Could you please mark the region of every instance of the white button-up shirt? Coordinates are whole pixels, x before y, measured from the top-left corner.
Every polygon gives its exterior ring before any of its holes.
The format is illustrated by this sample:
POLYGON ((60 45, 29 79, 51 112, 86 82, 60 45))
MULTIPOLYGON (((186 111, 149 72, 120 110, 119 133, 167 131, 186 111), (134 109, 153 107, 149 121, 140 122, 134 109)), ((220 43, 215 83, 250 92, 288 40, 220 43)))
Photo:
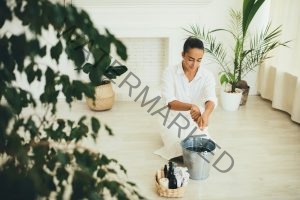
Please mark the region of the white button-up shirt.
POLYGON ((208 100, 214 102, 216 108, 217 103, 217 99, 215 91, 216 84, 214 76, 210 71, 204 69, 200 66, 193 80, 189 82, 188 78, 186 77, 182 67, 182 63, 174 66, 168 67, 165 69, 162 78, 162 98, 166 106, 170 102, 177 100, 185 103, 189 103, 194 104, 198 106, 201 112, 204 112, 205 104, 208 100))

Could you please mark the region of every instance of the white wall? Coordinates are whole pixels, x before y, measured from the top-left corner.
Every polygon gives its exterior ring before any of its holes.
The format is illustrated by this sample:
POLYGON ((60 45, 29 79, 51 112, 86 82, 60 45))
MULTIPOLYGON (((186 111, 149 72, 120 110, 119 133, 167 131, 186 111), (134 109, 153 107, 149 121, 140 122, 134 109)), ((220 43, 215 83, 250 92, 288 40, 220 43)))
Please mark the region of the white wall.
MULTIPOLYGON (((97 27, 102 31, 104 27, 108 28, 117 38, 132 38, 136 37, 155 38, 168 38, 168 64, 175 64, 181 60, 181 53, 184 40, 187 36, 182 28, 188 28, 189 25, 197 24, 209 28, 217 28, 226 27, 229 23, 229 8, 242 9, 242 0, 188 0, 184 1, 176 0, 173 1, 169 0, 160 1, 162 0, 145 1, 131 0, 126 1, 116 0, 101 0, 103 1, 92 0, 88 1, 84 0, 73 0, 72 4, 76 6, 81 7, 87 11, 97 27)), ((59 66, 58 69, 74 78, 80 78, 88 80, 86 75, 77 75, 74 71, 73 63, 66 61, 66 58, 62 58, 62 61, 59 66)), ((265 22, 269 7, 267 3, 258 14, 254 27, 258 27, 265 22)), ((201 67, 205 67, 213 71, 218 82, 217 74, 219 69, 217 65, 204 59, 201 67)), ((248 82, 251 86, 250 94, 256 94, 255 84, 256 78, 256 73, 248 75, 248 82)), ((31 90, 37 97, 43 88, 41 85, 32 85, 31 90)), ((46 37, 47 42, 54 45, 56 41, 51 41, 46 37)), ((53 61, 49 61, 53 67, 57 64, 53 61)), ((226 36, 222 39, 226 40, 226 36)), ((22 80, 18 83, 22 84, 22 80)))
MULTIPOLYGON (((229 8, 241 8, 241 0, 229 0, 225 1, 221 0, 188 0, 184 1, 184 4, 178 0, 173 2, 180 2, 169 5, 171 4, 165 3, 158 3, 154 4, 150 3, 136 3, 137 5, 132 4, 133 0, 125 2, 129 3, 116 4, 100 3, 104 1, 94 1, 74 0, 73 4, 81 7, 87 10, 91 17, 91 18, 99 28, 107 27, 118 37, 170 37, 169 58, 169 63, 175 63, 181 59, 180 56, 184 39, 186 35, 182 28, 193 24, 197 24, 210 28, 222 26, 228 22, 228 12, 229 8)), ((155 1, 145 1, 148 2, 162 2, 157 0, 155 1)))
POLYGON ((290 48, 285 48, 281 47, 276 50, 276 55, 270 60, 268 64, 275 66, 282 71, 287 71, 294 74, 300 75, 300 58, 299 54, 300 48, 300 39, 299 35, 300 27, 300 16, 299 11, 300 1, 296 0, 280 1, 282 0, 271 0, 270 15, 273 22, 274 26, 282 25, 282 29, 283 31, 281 37, 283 41, 291 40, 292 41, 288 44, 290 48))
MULTIPOLYGON (((95 23, 99 28, 108 27, 118 38, 127 37, 165 37, 169 38, 169 47, 168 64, 175 64, 181 60, 181 53, 184 40, 187 36, 182 27, 187 28, 191 25, 196 24, 201 27, 214 28, 225 28, 230 24, 229 9, 233 8, 237 10, 242 9, 242 0, 198 0, 174 1, 168 0, 162 1, 158 0, 150 1, 145 1, 129 0, 125 2, 120 0, 100 1, 95 1, 73 0, 73 4, 86 9, 95 23)), ((270 1, 267 0, 261 8, 254 19, 252 26, 248 28, 253 31, 264 26, 267 22, 269 18, 269 13, 270 1)), ((212 70, 218 83, 218 73, 219 69, 217 65, 204 58, 202 66, 212 70)), ((256 72, 248 74, 246 78, 251 88, 250 94, 256 94, 256 72)), ((227 42, 226 35, 220 35, 221 39, 227 42)))

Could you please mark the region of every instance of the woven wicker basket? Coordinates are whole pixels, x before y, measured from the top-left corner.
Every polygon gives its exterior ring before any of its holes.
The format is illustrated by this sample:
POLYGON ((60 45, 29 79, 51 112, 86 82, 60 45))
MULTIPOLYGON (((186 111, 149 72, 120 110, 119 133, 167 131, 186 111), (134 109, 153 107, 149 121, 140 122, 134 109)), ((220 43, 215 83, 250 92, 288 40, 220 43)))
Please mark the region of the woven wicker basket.
POLYGON ((86 100, 87 104, 91 110, 100 111, 107 110, 111 109, 114 103, 115 95, 114 90, 113 92, 112 84, 110 83, 108 84, 102 85, 95 87, 95 100, 94 100, 91 98, 86 97, 86 100))
POLYGON ((164 187, 159 184, 159 179, 164 177, 164 172, 162 170, 158 170, 156 173, 155 178, 155 183, 158 194, 163 197, 175 197, 180 198, 178 197, 183 197, 186 187, 186 186, 175 189, 169 189, 164 187))

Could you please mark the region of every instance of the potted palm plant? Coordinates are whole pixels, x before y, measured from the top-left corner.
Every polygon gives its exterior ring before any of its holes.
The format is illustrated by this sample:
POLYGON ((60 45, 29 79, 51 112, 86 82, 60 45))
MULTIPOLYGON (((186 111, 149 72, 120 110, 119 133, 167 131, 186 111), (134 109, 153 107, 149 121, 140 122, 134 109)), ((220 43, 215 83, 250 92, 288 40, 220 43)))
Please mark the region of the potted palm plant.
MULTIPOLYGON (((282 31, 280 25, 272 30, 270 21, 265 28, 258 33, 251 37, 248 29, 252 20, 265 0, 259 0, 255 1, 247 0, 243 0, 243 10, 241 11, 230 10, 231 22, 231 26, 228 28, 224 28, 211 30, 207 30, 197 25, 191 25, 188 29, 184 29, 189 35, 194 36, 202 40, 206 44, 205 49, 213 60, 221 67, 220 78, 220 83, 225 89, 221 91, 228 93, 239 93, 238 87, 243 91, 243 97, 241 101, 237 101, 240 105, 245 105, 248 97, 249 87, 247 83, 243 78, 257 67, 264 61, 269 58, 270 58, 269 53, 276 48, 280 46, 287 46, 288 41, 280 42, 279 38, 282 31), (215 33, 221 31, 231 34, 233 40, 231 49, 234 51, 228 52, 223 43, 217 40, 215 33)), ((236 105, 231 107, 237 109, 239 105, 236 105)), ((221 94, 221 101, 223 96, 227 94, 221 94)))

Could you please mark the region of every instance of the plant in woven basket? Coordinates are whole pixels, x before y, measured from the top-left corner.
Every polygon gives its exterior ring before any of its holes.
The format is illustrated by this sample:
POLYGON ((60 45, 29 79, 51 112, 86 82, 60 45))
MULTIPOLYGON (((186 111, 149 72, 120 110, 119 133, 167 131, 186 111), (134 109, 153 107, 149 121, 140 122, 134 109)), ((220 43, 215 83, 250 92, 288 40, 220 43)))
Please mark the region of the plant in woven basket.
POLYGON ((111 58, 110 51, 113 44, 116 48, 116 53, 122 60, 126 60, 128 56, 125 45, 106 29, 105 30, 105 34, 101 34, 95 29, 90 29, 90 24, 84 24, 81 29, 76 22, 76 25, 66 24, 66 28, 61 35, 67 42, 67 46, 71 51, 67 50, 66 53, 70 56, 70 52, 80 50, 85 53, 79 56, 87 55, 85 57, 84 63, 80 62, 80 66, 76 64, 75 70, 82 71, 88 75, 90 81, 90 85, 95 92, 93 97, 86 96, 87 104, 92 110, 100 111, 112 109, 115 95, 111 82, 115 82, 111 79, 115 79, 123 74, 128 70, 126 66, 121 64, 118 60, 111 58))
POLYGON ((88 148, 82 143, 83 139, 89 138, 95 141, 101 128, 112 135, 112 130, 106 125, 101 123, 94 117, 81 116, 78 120, 57 117, 57 111, 58 95, 61 94, 70 107, 72 102, 77 99, 81 99, 84 95, 92 97, 95 93, 89 83, 85 83, 79 80, 72 80, 66 75, 59 72, 59 57, 64 51, 77 67, 81 66, 85 59, 84 51, 81 47, 76 49, 77 42, 72 42, 75 36, 85 35, 86 39, 95 38, 95 45, 107 47, 109 43, 113 43, 111 34, 104 35, 100 34, 91 21, 87 13, 72 6, 66 6, 48 1, 18 0, 0 1, 0 120, 0 193, 1 199, 108 199, 112 197, 119 199, 140 199, 144 198, 138 193, 135 184, 127 180, 122 174, 126 174, 126 169, 115 160, 109 158, 100 152, 88 148), (38 99, 27 89, 21 85, 19 77, 23 77, 22 81, 30 85, 37 84, 44 88, 38 99), (57 42, 53 45, 44 41, 45 35, 50 32, 55 33, 57 42), (49 57, 57 61, 57 66, 50 66, 41 59, 49 57), (61 32, 76 23, 75 31, 71 35, 61 32))
MULTIPOLYGON (((80 42, 83 44, 75 48, 82 48, 87 54, 87 59, 91 53, 94 63, 88 62, 81 66, 75 69, 80 71, 81 70, 89 75, 91 85, 95 91, 95 95, 91 98, 87 96, 87 105, 93 110, 101 111, 104 110, 108 110, 112 108, 114 102, 114 98, 115 94, 112 87, 111 83, 112 79, 115 79, 127 71, 127 67, 123 65, 118 65, 120 64, 118 60, 114 60, 112 63, 112 58, 109 53, 110 51, 111 44, 115 45, 117 49, 117 53, 123 60, 127 59, 126 47, 118 40, 106 29, 108 43, 104 46, 100 46, 92 40, 94 39, 88 40, 84 38, 80 42), (88 50, 84 49, 87 45, 88 50)), ((74 32, 74 28, 72 27, 67 30, 63 33, 67 33, 70 31, 74 32)), ((100 36, 95 36, 93 37, 97 38, 100 36)))

